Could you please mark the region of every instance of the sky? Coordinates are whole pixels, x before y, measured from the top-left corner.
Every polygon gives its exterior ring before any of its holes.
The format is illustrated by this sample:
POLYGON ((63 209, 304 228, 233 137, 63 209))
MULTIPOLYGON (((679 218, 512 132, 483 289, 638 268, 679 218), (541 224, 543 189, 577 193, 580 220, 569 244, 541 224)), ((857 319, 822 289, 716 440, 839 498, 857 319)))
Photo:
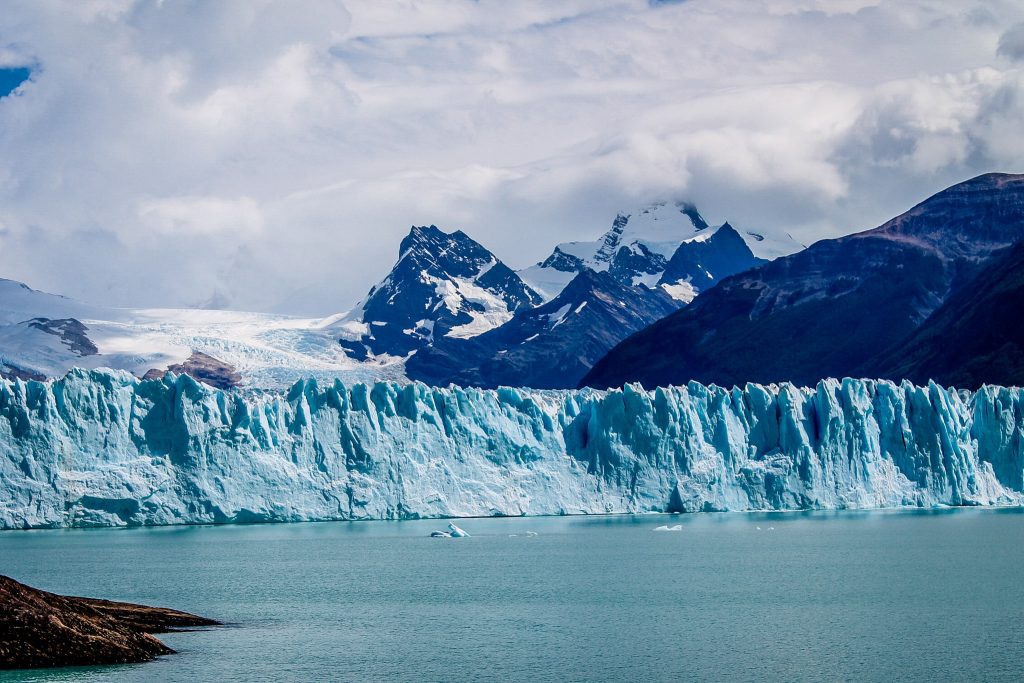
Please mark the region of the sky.
POLYGON ((540 260, 560 241, 597 238, 617 215, 657 201, 692 200, 710 222, 791 235, 804 243, 874 227, 949 185, 988 171, 1024 172, 1024 4, 1016 0, 738 0, 640 1, 306 0, 302 3, 247 0, 8 2, 0 16, 0 275, 49 291, 115 306, 225 307, 316 316, 346 310, 387 273, 411 224, 464 230, 514 268, 540 260))

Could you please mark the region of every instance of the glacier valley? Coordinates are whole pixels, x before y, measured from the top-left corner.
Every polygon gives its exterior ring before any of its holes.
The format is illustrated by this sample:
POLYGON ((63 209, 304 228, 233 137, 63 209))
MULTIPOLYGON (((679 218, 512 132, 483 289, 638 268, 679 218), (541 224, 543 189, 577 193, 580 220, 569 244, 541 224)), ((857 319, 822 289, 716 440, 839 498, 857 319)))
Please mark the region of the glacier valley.
POLYGON ((561 514, 867 508, 909 506, 1020 505, 1024 500, 1024 389, 987 386, 976 392, 866 380, 824 380, 812 388, 750 384, 733 390, 697 384, 646 391, 631 385, 615 391, 433 388, 418 383, 326 384, 304 379, 285 392, 238 392, 215 390, 181 374, 143 381, 124 371, 75 369, 61 379, 46 381, 0 380, 0 528, 62 527, 561 514))

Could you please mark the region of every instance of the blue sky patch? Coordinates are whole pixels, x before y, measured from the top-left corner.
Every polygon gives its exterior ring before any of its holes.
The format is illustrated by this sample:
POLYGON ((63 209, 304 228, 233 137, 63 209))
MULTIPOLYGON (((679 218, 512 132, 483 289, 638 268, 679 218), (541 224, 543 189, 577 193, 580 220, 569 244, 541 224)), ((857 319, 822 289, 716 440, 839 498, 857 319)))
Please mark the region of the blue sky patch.
POLYGON ((31 74, 31 70, 26 67, 18 67, 8 68, 0 68, 0 97, 4 97, 8 95, 29 78, 31 74))

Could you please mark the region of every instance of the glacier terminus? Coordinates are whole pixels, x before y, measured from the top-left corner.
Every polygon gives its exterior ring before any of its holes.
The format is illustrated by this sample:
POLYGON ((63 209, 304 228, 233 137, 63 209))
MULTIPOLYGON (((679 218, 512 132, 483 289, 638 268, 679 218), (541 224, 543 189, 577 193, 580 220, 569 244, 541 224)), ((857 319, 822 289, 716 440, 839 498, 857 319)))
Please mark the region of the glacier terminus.
POLYGON ((184 374, 143 381, 122 370, 74 370, 56 381, 0 380, 0 524, 2 529, 486 516, 1000 505, 1020 505, 1024 499, 1024 389, 987 386, 975 392, 869 380, 824 380, 812 388, 751 384, 731 389, 697 384, 646 391, 632 385, 613 391, 437 388, 416 383, 328 384, 303 379, 285 392, 230 392, 206 387, 184 374))

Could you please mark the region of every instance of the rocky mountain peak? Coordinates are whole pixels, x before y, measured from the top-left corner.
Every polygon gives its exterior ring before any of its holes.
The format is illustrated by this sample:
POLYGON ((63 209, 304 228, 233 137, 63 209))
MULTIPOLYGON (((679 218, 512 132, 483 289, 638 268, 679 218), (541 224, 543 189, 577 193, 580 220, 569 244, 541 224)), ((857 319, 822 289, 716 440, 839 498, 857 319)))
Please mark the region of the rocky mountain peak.
POLYGON ((413 226, 400 245, 399 259, 385 279, 372 288, 364 301, 348 316, 337 325, 342 335, 338 342, 355 358, 364 359, 371 355, 404 356, 444 336, 472 337, 506 322, 518 310, 536 305, 542 299, 492 253, 462 231, 446 232, 435 226, 413 226))

